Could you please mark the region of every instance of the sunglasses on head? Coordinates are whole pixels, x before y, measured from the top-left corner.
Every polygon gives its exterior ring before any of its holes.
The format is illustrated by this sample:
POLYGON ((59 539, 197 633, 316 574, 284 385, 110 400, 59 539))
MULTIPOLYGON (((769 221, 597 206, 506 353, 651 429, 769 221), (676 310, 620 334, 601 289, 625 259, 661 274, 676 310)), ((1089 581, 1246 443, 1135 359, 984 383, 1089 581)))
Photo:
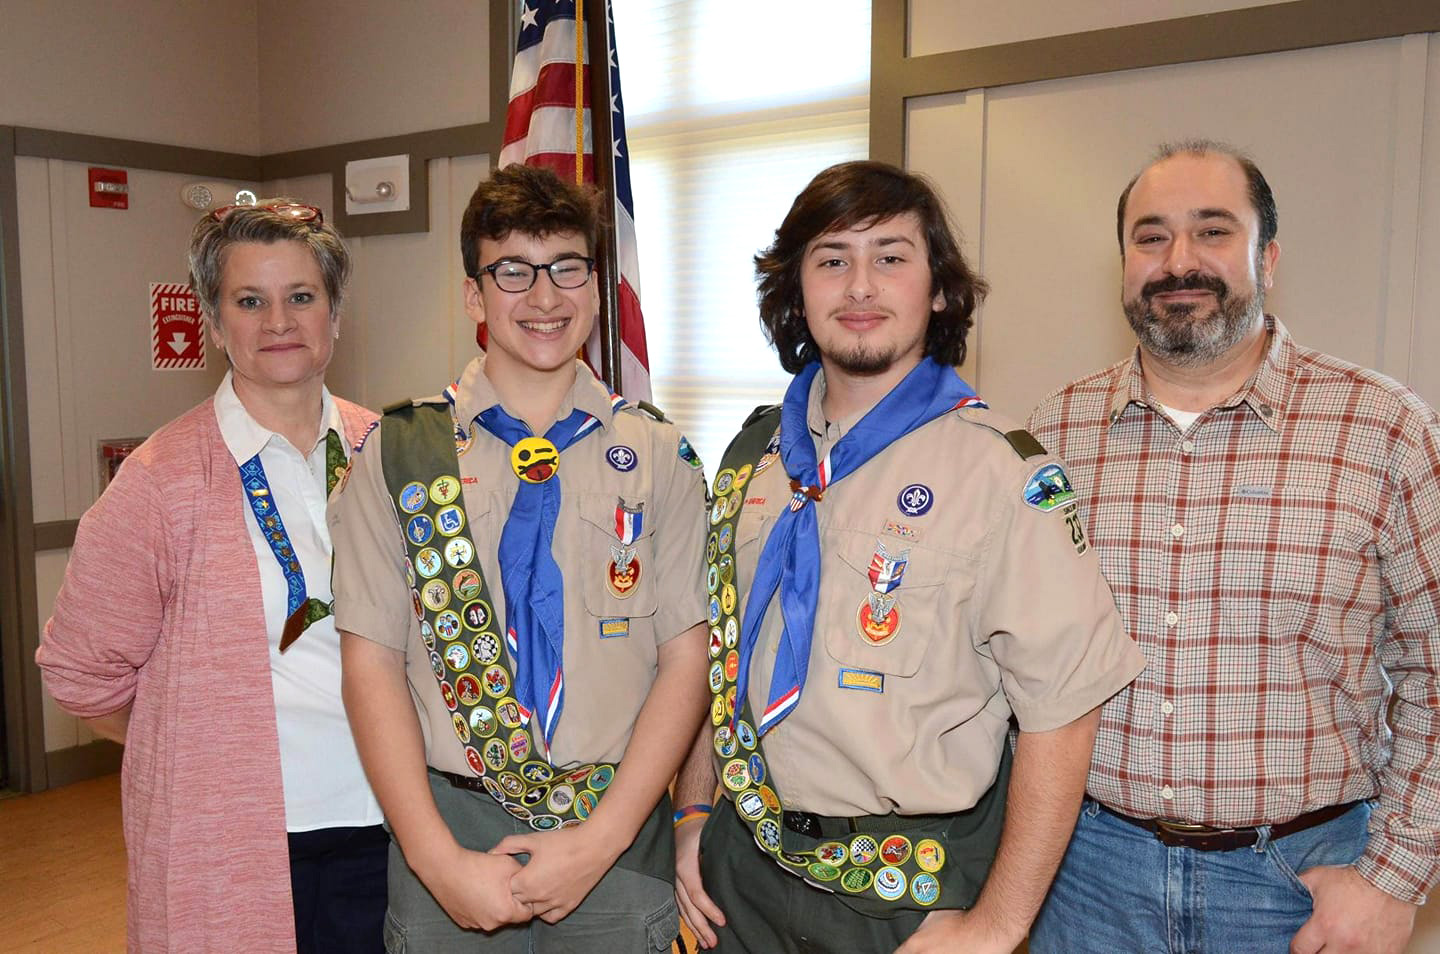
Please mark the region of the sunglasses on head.
POLYGON ((243 204, 232 204, 215 209, 209 216, 214 220, 219 222, 236 209, 263 209, 293 222, 323 224, 324 220, 322 209, 313 206, 295 203, 282 203, 271 205, 243 204))

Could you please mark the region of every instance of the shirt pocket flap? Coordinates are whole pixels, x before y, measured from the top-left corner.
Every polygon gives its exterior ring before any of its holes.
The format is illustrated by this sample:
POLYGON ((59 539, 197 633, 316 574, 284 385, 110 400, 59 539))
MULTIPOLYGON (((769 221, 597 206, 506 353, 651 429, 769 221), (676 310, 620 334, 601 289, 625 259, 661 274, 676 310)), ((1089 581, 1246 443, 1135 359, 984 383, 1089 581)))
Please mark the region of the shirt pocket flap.
POLYGON ((579 498, 579 513, 583 521, 602 532, 612 542, 618 546, 620 541, 617 510, 623 502, 624 507, 639 513, 631 518, 631 524, 636 540, 650 537, 653 529, 649 515, 646 511, 646 501, 642 498, 631 498, 612 493, 586 493, 579 498))

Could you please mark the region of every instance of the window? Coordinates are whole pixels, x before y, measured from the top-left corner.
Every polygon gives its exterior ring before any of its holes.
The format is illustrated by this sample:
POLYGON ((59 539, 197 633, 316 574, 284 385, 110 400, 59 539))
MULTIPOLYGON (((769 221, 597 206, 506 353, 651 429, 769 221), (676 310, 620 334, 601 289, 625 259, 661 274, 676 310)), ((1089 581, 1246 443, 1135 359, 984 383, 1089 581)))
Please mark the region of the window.
POLYGON ((714 476, 726 444, 754 406, 779 401, 789 380, 759 327, 752 257, 768 244, 798 191, 823 167, 868 155, 870 0, 834 0, 820 5, 748 0, 705 4, 686 0, 613 0, 626 110, 644 308, 654 401, 683 429, 714 476))

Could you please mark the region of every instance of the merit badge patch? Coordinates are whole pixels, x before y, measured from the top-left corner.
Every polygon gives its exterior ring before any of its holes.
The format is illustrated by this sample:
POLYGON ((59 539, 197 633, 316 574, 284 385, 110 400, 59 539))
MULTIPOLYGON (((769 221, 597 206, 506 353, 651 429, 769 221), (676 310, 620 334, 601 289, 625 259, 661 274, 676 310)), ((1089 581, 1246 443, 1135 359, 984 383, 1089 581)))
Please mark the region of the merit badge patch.
POLYGON ((842 689, 852 689, 883 693, 884 689, 884 674, 877 672, 857 669, 843 668, 839 670, 838 687, 842 689))
POLYGON ((1059 464, 1051 463, 1043 466, 1033 473, 1026 483, 1023 493, 1025 503, 1032 508, 1044 512, 1050 512, 1076 499, 1076 494, 1067 475, 1059 464))
POLYGON ((907 516, 914 517, 922 516, 930 510, 933 504, 933 493, 929 487, 920 483, 914 483, 903 488, 897 496, 897 505, 901 512, 907 516))
POLYGON ((401 510, 408 514, 418 513, 428 502, 428 494, 425 485, 417 481, 412 481, 404 487, 398 496, 399 505, 401 510))

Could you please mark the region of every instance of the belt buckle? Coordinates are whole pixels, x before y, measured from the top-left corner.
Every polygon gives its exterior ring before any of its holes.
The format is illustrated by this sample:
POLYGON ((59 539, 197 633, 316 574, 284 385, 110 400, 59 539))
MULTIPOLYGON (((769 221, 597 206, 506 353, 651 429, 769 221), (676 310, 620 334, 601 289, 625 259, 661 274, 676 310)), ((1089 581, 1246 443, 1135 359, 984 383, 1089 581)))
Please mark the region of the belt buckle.
POLYGON ((818 816, 813 813, 796 811, 785 811, 782 816, 783 825, 794 833, 818 839, 824 835, 818 816))
POLYGON ((1214 834, 1229 831, 1228 829, 1217 829, 1206 825, 1161 819, 1156 818, 1155 823, 1157 830, 1182 837, 1192 835, 1214 834))

